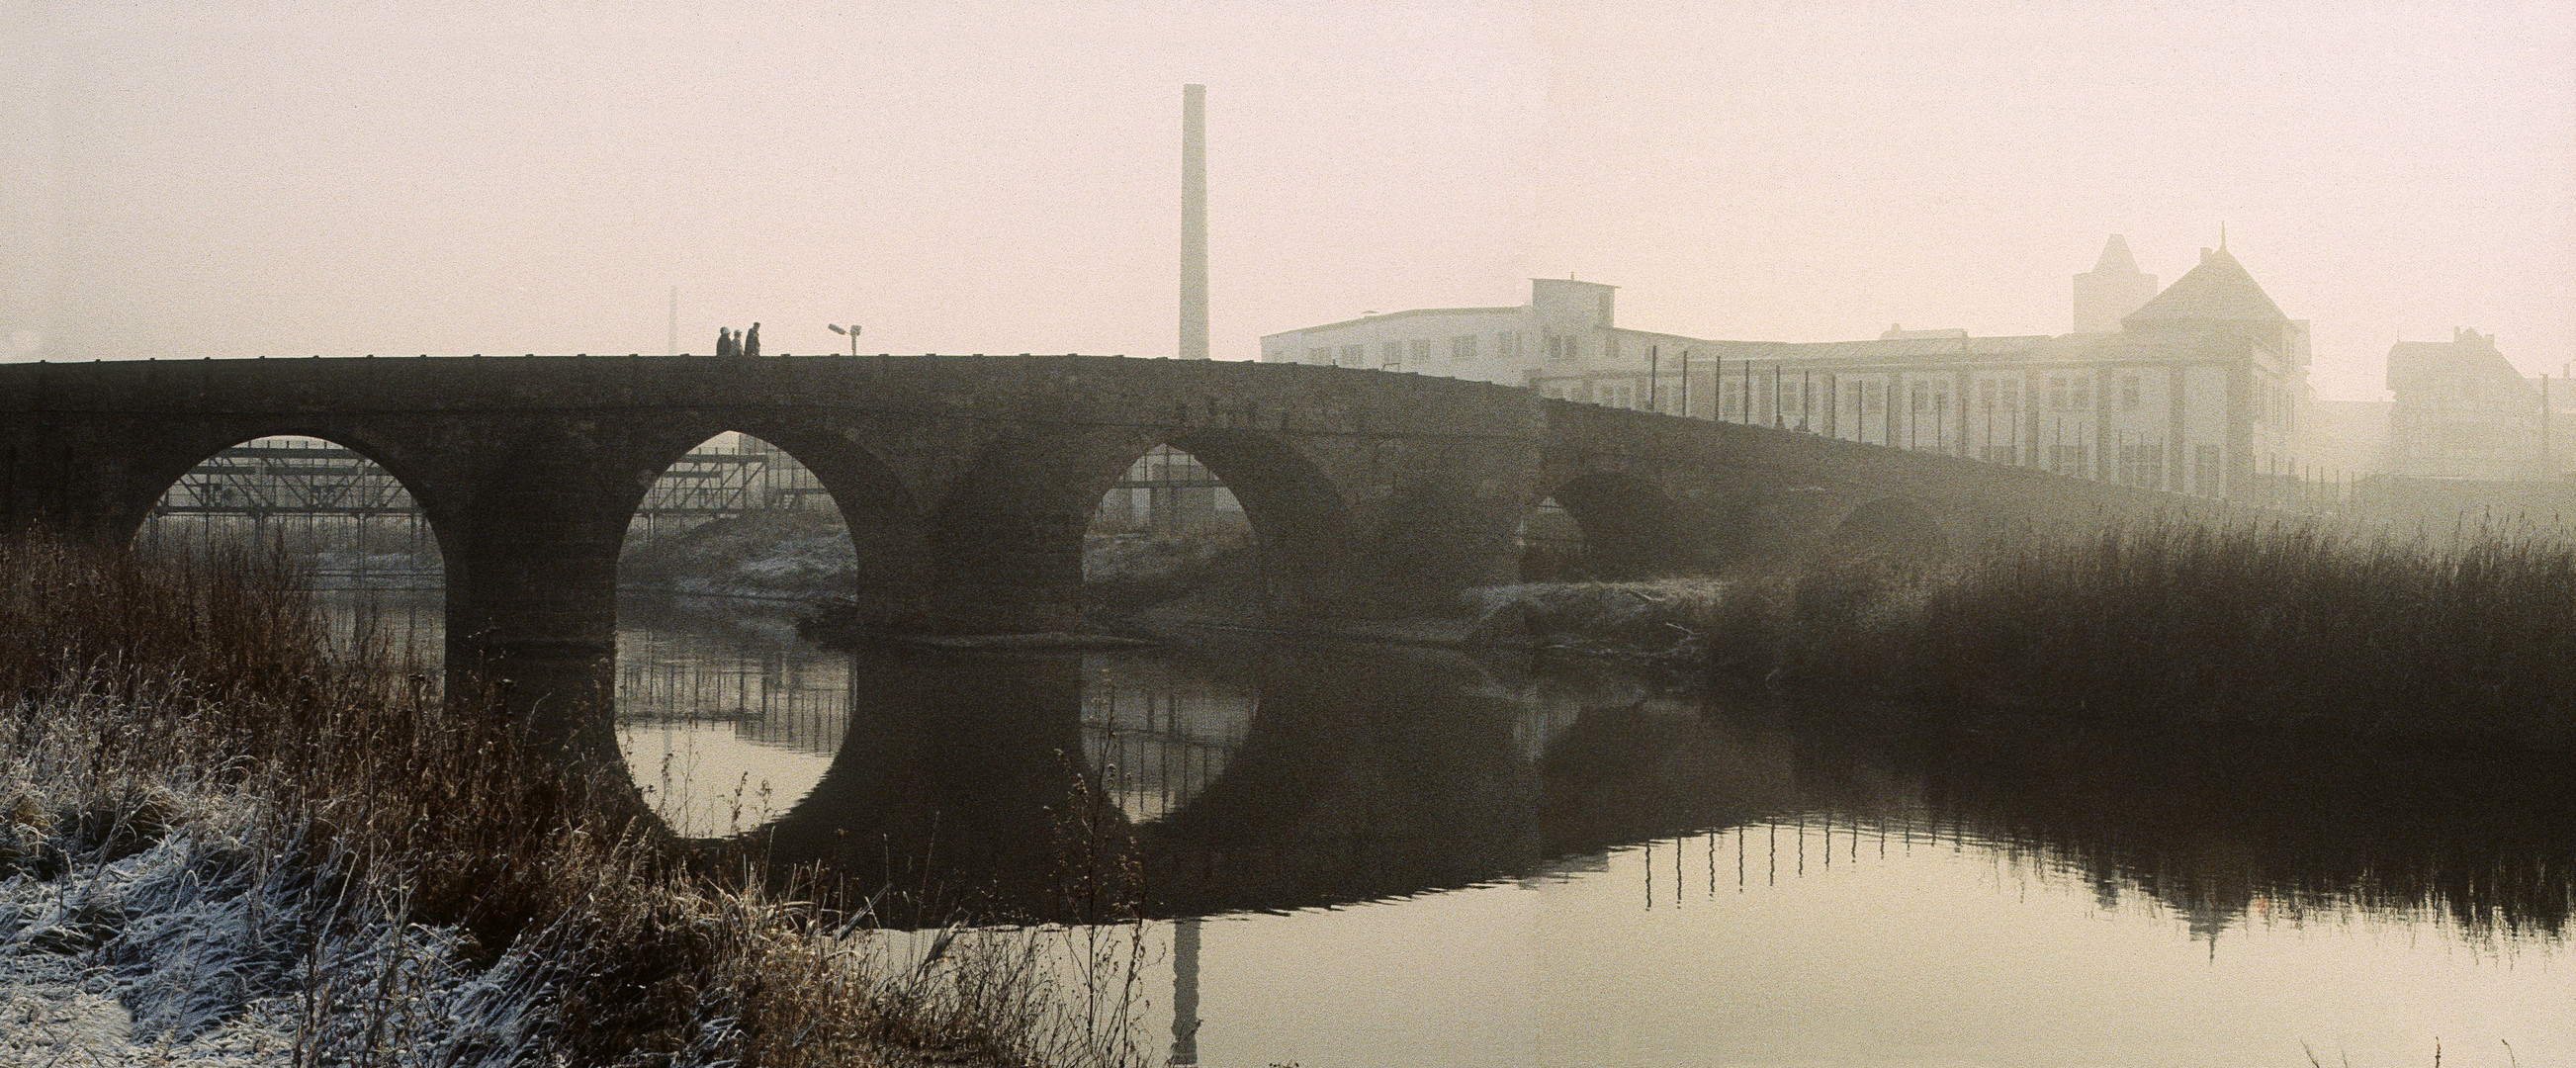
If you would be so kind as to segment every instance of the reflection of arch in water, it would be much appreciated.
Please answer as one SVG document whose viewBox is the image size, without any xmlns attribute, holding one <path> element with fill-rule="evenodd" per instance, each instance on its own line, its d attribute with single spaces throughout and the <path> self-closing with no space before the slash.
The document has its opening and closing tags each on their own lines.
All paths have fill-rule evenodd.
<svg viewBox="0 0 2576 1068">
<path fill-rule="evenodd" d="M 861 898 L 885 890 L 904 900 L 882 904 L 888 915 L 944 923 L 962 913 L 998 918 L 1075 916 L 1127 892 L 1116 885 L 1128 848 L 1128 824 L 1083 762 L 1080 658 L 1063 653 L 997 654 L 888 647 L 864 649 L 853 662 L 852 713 L 840 751 L 814 788 L 778 821 L 752 835 L 746 850 L 787 865 L 817 864 Z"/>
<path fill-rule="evenodd" d="M 882 596 L 874 616 L 898 615 L 911 607 L 908 578 L 918 571 L 917 525 L 911 522 L 910 497 L 874 457 L 837 439 L 793 437 L 821 467 L 801 462 L 797 450 L 730 428 L 696 437 L 702 426 L 674 425 L 635 451 L 654 473 L 621 502 L 626 512 L 616 572 L 629 596 L 619 598 L 611 670 L 620 759 L 635 782 L 678 829 L 692 834 L 757 822 L 786 801 L 763 794 L 752 766 L 723 766 L 736 750 L 722 722 L 801 718 L 786 705 L 801 688 L 789 679 L 789 650 L 777 648 L 746 662 L 737 641 L 707 642 L 685 630 L 639 627 L 630 615 L 647 607 L 643 595 L 846 596 L 860 588 Z M 846 673 L 846 663 L 835 657 L 829 669 Z"/>
<path fill-rule="evenodd" d="M 1142 857 L 1148 912 L 1160 915 L 1348 901 L 1469 883 L 1519 869 L 1532 859 L 1535 783 L 1515 741 L 1511 714 L 1452 671 L 1389 665 L 1381 653 L 1221 659 L 1219 669 L 1259 682 L 1258 706 L 1217 774 L 1181 805 L 1139 822 L 1112 804 L 1096 804 L 1085 824 L 1076 796 L 1106 802 L 1120 785 L 1084 760 L 1104 739 L 1084 729 L 1083 662 L 1074 656 L 871 650 L 859 661 L 854 714 L 841 751 L 811 794 L 746 847 L 785 863 L 821 862 L 857 889 L 931 886 L 1016 915 L 1063 916 L 1070 901 L 1068 875 L 1134 850 Z M 1179 733 L 1199 745 L 1201 724 L 1182 723 Z M 1141 719 L 1141 701 L 1119 717 Z"/>
<path fill-rule="evenodd" d="M 1709 570 L 1714 564 L 1710 550 L 1712 521 L 1643 479 L 1615 472 L 1589 471 L 1569 478 L 1541 497 L 1558 505 L 1580 537 L 1582 578 L 1633 579 Z"/>
<path fill-rule="evenodd" d="M 1515 742 L 1513 711 L 1484 692 L 1481 673 L 1462 658 L 1441 654 L 1319 648 L 1272 652 L 1247 664 L 1261 682 L 1259 711 L 1224 772 L 1181 809 L 1138 829 L 1153 912 L 1173 915 L 1342 903 L 1467 884 L 1523 869 L 1535 859 L 1535 777 Z"/>
<path fill-rule="evenodd" d="M 621 605 L 615 697 L 617 731 L 628 768 L 662 817 L 684 835 L 719 835 L 746 830 L 770 821 L 801 799 L 838 753 L 851 717 L 851 656 L 817 649 L 797 639 L 783 618 L 697 613 L 668 604 L 656 612 L 633 612 L 631 600 Z"/>
<path fill-rule="evenodd" d="M 1163 818 L 1188 803 L 1224 774 L 1231 756 L 1249 730 L 1260 700 L 1256 686 L 1214 663 L 1168 656 L 1097 652 L 1083 657 L 1083 713 L 1084 755 L 1111 801 L 1132 821 L 1142 824 Z"/>
</svg>

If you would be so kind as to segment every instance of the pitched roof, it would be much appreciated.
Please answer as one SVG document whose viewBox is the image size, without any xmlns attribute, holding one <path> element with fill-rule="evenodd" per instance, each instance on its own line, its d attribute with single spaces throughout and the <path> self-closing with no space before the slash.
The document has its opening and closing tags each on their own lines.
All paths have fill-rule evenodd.
<svg viewBox="0 0 2576 1068">
<path fill-rule="evenodd" d="M 2133 275 L 2141 273 L 2122 235 L 2115 234 L 2110 236 L 2100 257 L 2091 273 L 2098 275 Z"/>
<path fill-rule="evenodd" d="M 2288 319 L 2248 273 L 2224 248 L 2214 250 L 2204 249 L 2201 262 L 2143 306 L 2122 319 L 2124 329 L 2213 321 L 2232 322 L 2287 323 Z"/>
</svg>

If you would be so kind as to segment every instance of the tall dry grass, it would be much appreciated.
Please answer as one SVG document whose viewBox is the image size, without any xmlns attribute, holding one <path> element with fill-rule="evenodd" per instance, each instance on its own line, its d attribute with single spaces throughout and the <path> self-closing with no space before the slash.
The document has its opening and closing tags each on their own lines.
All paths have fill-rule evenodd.
<svg viewBox="0 0 2576 1068">
<path fill-rule="evenodd" d="M 1719 676 L 1907 699 L 1922 709 L 1997 712 L 2163 728 L 2215 727 L 2576 749 L 2576 545 L 2550 534 L 2464 530 L 2446 538 L 2388 536 L 2314 524 L 2139 522 L 2078 537 L 2005 538 L 1948 559 L 1836 554 L 1729 575 L 1635 583 L 1544 584 L 1485 590 L 1473 638 L 1620 648 L 1697 661 Z"/>
<path fill-rule="evenodd" d="M 1066 1038 L 1066 1013 L 1050 1009 L 1068 972 L 1004 937 L 981 935 L 896 967 L 856 937 L 869 917 L 785 899 L 760 872 L 697 862 L 638 807 L 622 771 L 537 756 L 502 716 L 445 701 L 379 642 L 337 642 L 287 566 L 241 553 L 180 565 L 40 540 L 0 545 L 0 887 L 0 955 L 67 954 L 108 971 L 142 1038 L 178 1043 L 247 1021 L 292 1043 L 296 1064 L 1111 1064 L 1130 1059 L 1085 1015 L 1086 1038 Z"/>
<path fill-rule="evenodd" d="M 1701 620 L 1739 670 L 1814 684 L 1862 687 L 1941 704 L 2029 709 L 2152 725 L 2244 727 L 2567 747 L 2576 741 L 2576 547 L 2549 537 L 2475 534 L 2443 542 L 2361 534 L 2309 524 L 2268 522 L 2221 525 L 2143 522 L 2072 539 L 2012 538 L 1940 563 L 1843 558 L 1813 562 L 1793 573 L 1744 582 L 1738 604 Z"/>
</svg>

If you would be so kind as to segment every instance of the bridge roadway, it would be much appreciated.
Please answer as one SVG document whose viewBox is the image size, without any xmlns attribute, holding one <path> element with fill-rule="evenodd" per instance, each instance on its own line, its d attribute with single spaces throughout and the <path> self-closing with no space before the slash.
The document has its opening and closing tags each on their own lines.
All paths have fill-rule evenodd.
<svg viewBox="0 0 2576 1068">
<path fill-rule="evenodd" d="M 1550 400 L 1518 388 L 1407 374 L 1295 365 L 1072 356 L 587 357 L 174 360 L 0 365 L 0 530 L 42 523 L 111 540 L 129 540 L 169 485 L 220 449 L 272 434 L 325 438 L 383 465 L 420 503 L 444 557 L 450 684 L 507 679 L 512 703 L 567 712 L 604 705 L 612 670 L 616 563 L 627 525 L 657 474 L 701 442 L 722 431 L 753 433 L 813 470 L 865 547 L 871 600 L 894 625 L 953 632 L 1040 632 L 1078 626 L 1083 532 L 1098 500 L 1149 448 L 1166 443 L 1193 454 L 1236 494 L 1256 532 L 1272 614 L 1307 620 L 1393 615 L 1443 604 L 1459 588 L 1516 579 L 1520 521 L 1550 496 L 1580 525 L 1593 563 L 1613 575 L 1701 572 L 1749 559 L 1805 552 L 1837 538 L 1958 546 L 2013 528 L 2189 509 L 2187 498 L 1813 435 Z"/>
</svg>

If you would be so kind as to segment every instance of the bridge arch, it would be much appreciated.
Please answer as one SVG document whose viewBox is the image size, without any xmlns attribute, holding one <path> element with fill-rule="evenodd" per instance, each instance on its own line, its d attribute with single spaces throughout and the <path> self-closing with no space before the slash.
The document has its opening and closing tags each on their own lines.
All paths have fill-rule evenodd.
<svg viewBox="0 0 2576 1068">
<path fill-rule="evenodd" d="M 373 435 L 328 425 L 300 422 L 266 423 L 178 427 L 156 436 L 130 461 L 129 474 L 106 501 L 106 532 L 116 544 L 134 544 L 166 497 L 191 474 L 226 451 L 272 439 L 310 439 L 343 449 L 385 473 L 420 512 L 444 565 L 452 565 L 452 530 L 457 526 L 457 497 L 404 451 L 376 440 Z"/>
<path fill-rule="evenodd" d="M 1266 431 L 1222 426 L 1095 431 L 1050 437 L 1024 434 L 993 441 L 951 488 L 931 523 L 935 625 L 950 630 L 1057 630 L 1078 627 L 1082 600 L 1082 536 L 1103 497 L 1141 457 L 1163 445 L 1188 453 L 1225 485 L 1242 507 L 1257 549 L 1268 609 L 1290 612 L 1325 610 L 1345 600 L 1361 542 L 1349 508 L 1336 482 L 1292 440 Z"/>
<path fill-rule="evenodd" d="M 1728 533 L 1714 519 L 1647 479 L 1616 471 L 1590 470 L 1562 479 L 1530 506 L 1531 513 L 1551 499 L 1580 531 L 1584 569 L 1590 577 L 1623 580 L 1712 570 L 1718 562 L 1717 548 Z"/>
<path fill-rule="evenodd" d="M 739 484 L 740 512 L 785 511 L 807 508 L 815 495 L 827 499 L 830 512 L 847 532 L 852 546 L 855 582 L 844 594 L 852 598 L 862 623 L 883 627 L 908 622 L 921 615 L 927 567 L 927 532 L 913 491 L 878 455 L 829 428 L 772 420 L 704 420 L 671 426 L 638 449 L 635 478 L 620 483 L 633 491 L 626 505 L 628 544 L 634 542 L 634 523 L 656 490 L 681 462 L 729 433 L 741 436 L 742 478 L 755 466 L 762 472 L 760 485 Z"/>
</svg>

